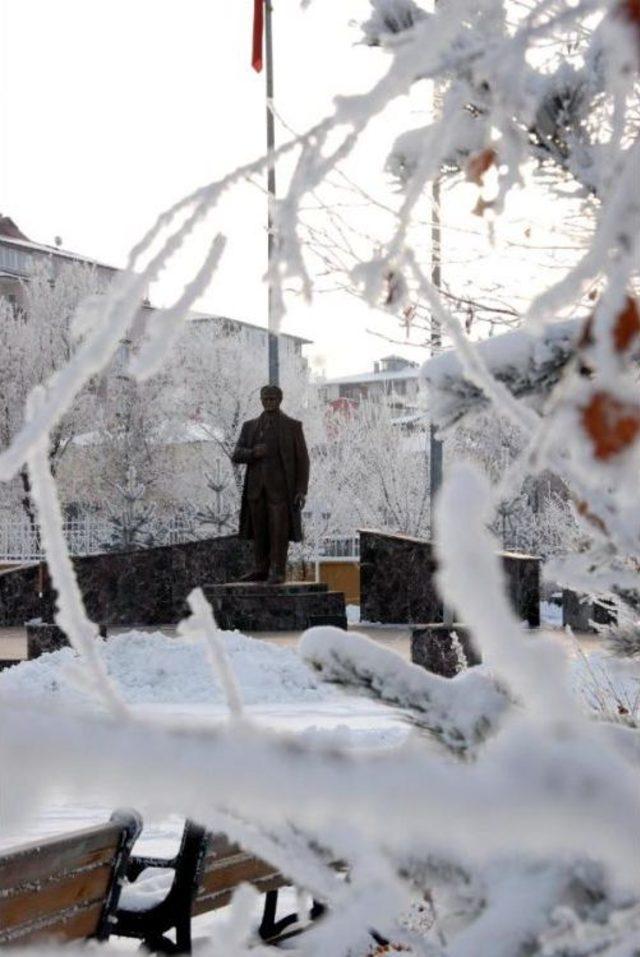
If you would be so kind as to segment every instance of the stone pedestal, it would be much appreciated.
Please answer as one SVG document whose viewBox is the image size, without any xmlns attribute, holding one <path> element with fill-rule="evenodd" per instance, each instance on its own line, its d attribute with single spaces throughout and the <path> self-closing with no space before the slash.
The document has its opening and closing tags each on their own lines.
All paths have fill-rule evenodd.
<svg viewBox="0 0 640 957">
<path fill-rule="evenodd" d="M 442 602 L 435 584 L 437 562 L 430 542 L 404 535 L 392 534 L 371 530 L 360 530 L 361 603 L 361 620 L 382 623 L 406 623 L 443 622 Z M 518 617 L 528 622 L 532 628 L 540 625 L 539 607 L 540 592 L 539 579 L 539 558 L 504 551 L 501 555 L 512 606 Z"/>
<path fill-rule="evenodd" d="M 331 625 L 347 629 L 344 593 L 330 591 L 324 583 L 287 583 L 280 585 L 271 585 L 264 583 L 228 583 L 224 584 L 203 585 L 203 592 L 211 605 L 218 624 L 221 629 L 248 631 L 297 631 L 318 625 Z"/>
<path fill-rule="evenodd" d="M 462 668 L 459 649 L 455 647 L 455 640 L 452 633 L 456 636 L 468 666 L 479 664 L 481 659 L 471 642 L 467 629 L 458 623 L 448 625 L 441 623 L 433 623 L 412 628 L 411 647 L 411 661 L 434 673 L 446 677 L 454 677 Z"/>
<path fill-rule="evenodd" d="M 562 593 L 562 615 L 563 627 L 570 626 L 575 632 L 596 632 L 594 625 L 615 625 L 617 621 L 616 608 L 604 602 L 592 601 L 572 590 L 564 589 Z"/>
<path fill-rule="evenodd" d="M 178 622 L 185 612 L 185 604 L 188 594 L 203 581 L 224 582 L 239 577 L 253 567 L 251 543 L 232 536 L 221 537 L 122 552 L 112 552 L 73 558 L 73 564 L 89 618 L 111 626 L 162 625 Z M 33 617 L 52 622 L 55 611 L 56 595 L 45 562 L 0 573 L 0 626 L 20 626 Z"/>
<path fill-rule="evenodd" d="M 36 621 L 26 622 L 27 644 L 27 659 L 31 660 L 39 657 L 43 654 L 56 651 L 70 644 L 64 631 L 56 623 Z M 102 637 L 108 636 L 106 626 L 100 624 L 99 632 Z"/>
</svg>

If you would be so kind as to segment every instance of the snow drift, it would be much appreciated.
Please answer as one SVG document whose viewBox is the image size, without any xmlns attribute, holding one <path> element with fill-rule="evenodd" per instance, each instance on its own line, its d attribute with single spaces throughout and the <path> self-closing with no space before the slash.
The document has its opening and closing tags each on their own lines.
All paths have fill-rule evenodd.
<svg viewBox="0 0 640 957">
<path fill-rule="evenodd" d="M 125 700 L 133 704 L 207 703 L 222 704 L 226 701 L 224 693 L 212 671 L 203 644 L 167 636 L 160 632 L 147 633 L 133 630 L 100 642 L 101 655 L 111 679 Z M 294 650 L 244 636 L 237 632 L 220 632 L 227 654 L 245 704 L 262 704 L 286 701 L 313 701 L 327 699 L 333 693 L 321 684 L 310 668 L 302 662 Z M 44 698 L 80 705 L 95 701 L 82 685 L 77 653 L 70 647 L 13 667 L 0 675 L 0 694 L 19 695 L 22 700 Z"/>
</svg>

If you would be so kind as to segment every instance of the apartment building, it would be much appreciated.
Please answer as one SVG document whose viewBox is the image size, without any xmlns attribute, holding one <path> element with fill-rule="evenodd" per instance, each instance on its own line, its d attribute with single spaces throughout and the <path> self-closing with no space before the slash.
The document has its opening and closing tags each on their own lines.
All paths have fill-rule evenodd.
<svg viewBox="0 0 640 957">
<path fill-rule="evenodd" d="M 396 355 L 389 355 L 375 362 L 372 371 L 325 380 L 320 386 L 321 393 L 326 403 L 336 406 L 347 403 L 357 405 L 363 401 L 383 401 L 389 408 L 394 419 L 403 424 L 408 424 L 420 414 L 422 386 L 419 374 L 420 364 Z"/>
</svg>

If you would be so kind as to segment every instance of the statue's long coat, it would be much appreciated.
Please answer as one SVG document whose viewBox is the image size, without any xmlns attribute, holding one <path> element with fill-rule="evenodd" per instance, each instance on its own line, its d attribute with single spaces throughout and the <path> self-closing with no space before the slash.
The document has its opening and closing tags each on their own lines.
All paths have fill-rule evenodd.
<svg viewBox="0 0 640 957">
<path fill-rule="evenodd" d="M 309 474 L 309 459 L 301 422 L 279 412 L 278 417 L 278 436 L 281 462 L 286 480 L 290 520 L 289 525 L 289 541 L 302 541 L 302 529 L 300 509 L 294 506 L 295 495 L 300 494 L 306 497 L 308 488 Z M 253 446 L 259 443 L 257 436 L 261 416 L 243 423 L 238 441 L 232 456 L 232 461 L 236 464 L 247 464 L 244 482 L 240 515 L 239 538 L 254 539 L 248 497 L 248 492 L 250 469 L 260 468 L 260 460 L 253 460 Z"/>
</svg>

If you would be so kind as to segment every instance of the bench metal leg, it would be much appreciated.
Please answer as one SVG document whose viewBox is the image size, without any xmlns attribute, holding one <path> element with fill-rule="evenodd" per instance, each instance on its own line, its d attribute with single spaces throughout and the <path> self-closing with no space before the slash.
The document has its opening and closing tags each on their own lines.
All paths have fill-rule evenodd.
<svg viewBox="0 0 640 957">
<path fill-rule="evenodd" d="M 302 928 L 295 929 L 288 934 L 284 933 L 287 928 L 299 921 L 298 913 L 292 913 L 277 920 L 278 890 L 266 892 L 262 921 L 258 932 L 260 937 L 263 941 L 276 943 L 290 936 L 295 936 Z M 326 906 L 314 899 L 309 915 L 310 921 L 315 921 L 322 917 L 326 911 Z"/>
</svg>

